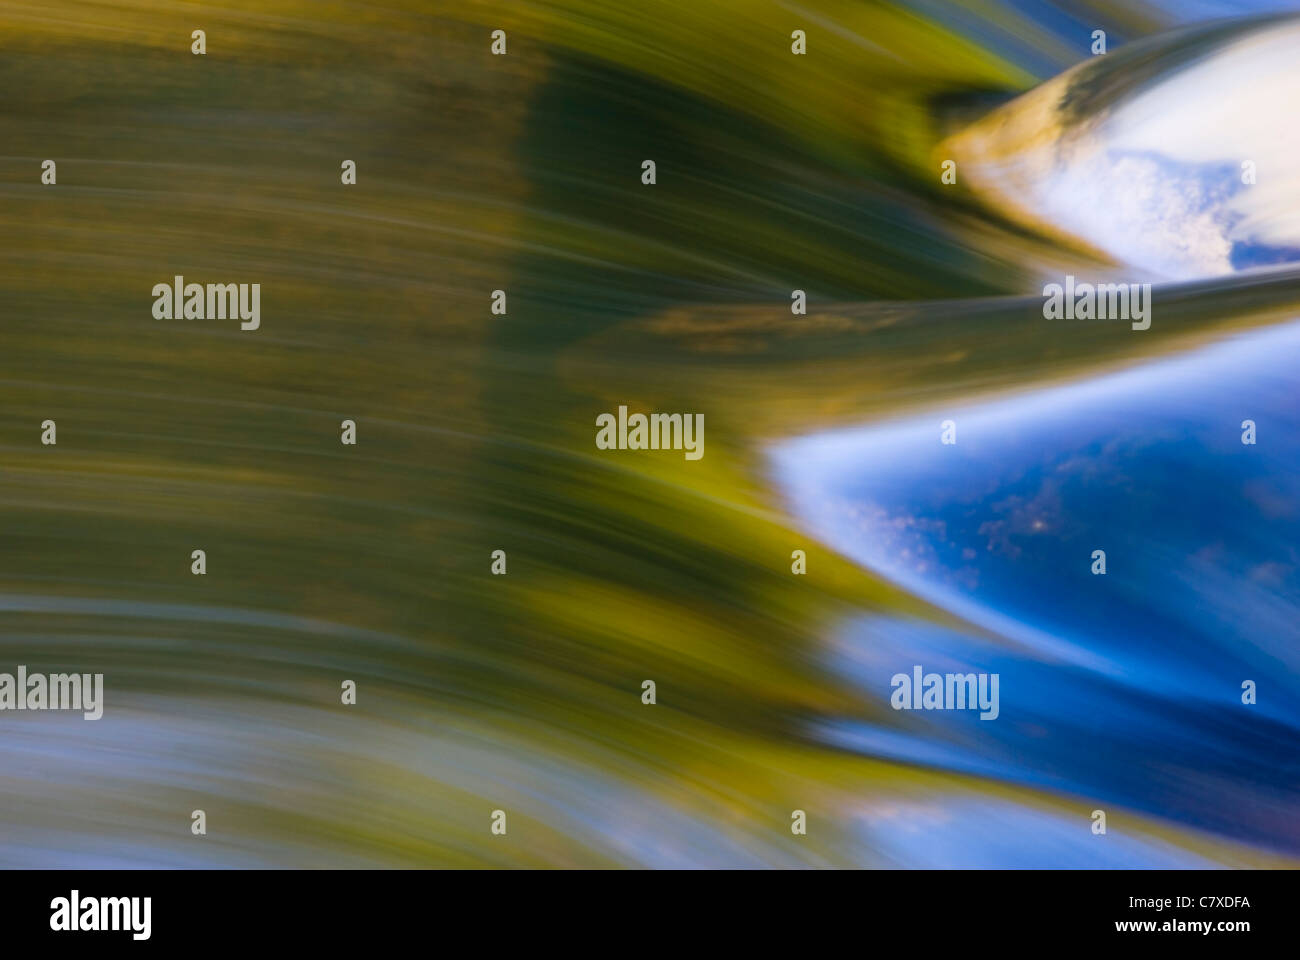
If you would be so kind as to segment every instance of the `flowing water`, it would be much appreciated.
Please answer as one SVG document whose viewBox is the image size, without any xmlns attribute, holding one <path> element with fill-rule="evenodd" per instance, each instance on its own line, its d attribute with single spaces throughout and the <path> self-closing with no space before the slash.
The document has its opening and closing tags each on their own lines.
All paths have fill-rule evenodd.
<svg viewBox="0 0 1300 960">
<path fill-rule="evenodd" d="M 1250 866 L 1297 863 L 1297 589 L 1297 184 L 1293 172 L 1296 26 L 1273 3 L 1128 4 L 1100 12 L 1042 4 L 808 3 L 392 2 L 380 6 L 231 0 L 218 7 L 0 2 L 1 147 L 0 671 L 104 673 L 103 718 L 53 711 L 0 712 L 0 864 L 7 866 Z M 1153 326 L 1043 319 L 1042 285 L 1067 275 L 1155 284 Z M 890 709 L 890 677 L 914 666 L 1000 673 L 1000 716 Z M 621 406 L 705 415 L 705 457 L 597 450 L 594 419 Z M 261 283 L 261 325 L 154 316 L 151 289 L 179 274 L 196 283 Z M 1105 58 L 1087 53 L 1099 17 L 1112 44 Z M 792 29 L 808 30 L 808 56 L 790 54 Z M 508 31 L 508 56 L 489 54 L 493 29 Z M 938 443 L 943 419 L 957 421 L 958 444 Z M 792 810 L 808 813 L 808 836 L 791 835 Z M 793 289 L 807 291 L 808 315 L 790 314 Z M 357 446 L 339 443 L 342 420 L 357 422 Z M 1107 551 L 1106 576 L 1090 574 L 1092 550 Z M 639 182 L 644 159 L 658 160 L 657 184 Z M 808 575 L 791 575 L 793 550 L 808 553 Z M 947 158 L 958 160 L 958 184 L 938 180 Z M 207 30 L 207 54 L 189 52 L 194 29 Z M 495 289 L 509 292 L 507 315 L 490 312 Z"/>
</svg>

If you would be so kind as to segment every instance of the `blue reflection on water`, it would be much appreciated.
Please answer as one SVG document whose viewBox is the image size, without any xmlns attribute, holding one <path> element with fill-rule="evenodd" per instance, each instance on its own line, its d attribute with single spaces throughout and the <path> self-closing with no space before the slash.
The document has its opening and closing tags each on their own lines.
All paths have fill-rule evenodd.
<svg viewBox="0 0 1300 960">
<path fill-rule="evenodd" d="M 977 869 L 991 866 L 1008 869 L 1052 869 L 1072 864 L 1108 869 L 1170 868 L 1215 868 L 1215 863 L 1162 842 L 1111 832 L 1103 838 L 1092 835 L 1085 819 L 1063 815 L 987 797 L 944 797 L 942 801 L 918 802 L 872 810 L 854 823 L 854 837 L 886 866 L 919 869 Z"/>
<path fill-rule="evenodd" d="M 830 665 L 861 687 L 882 721 L 829 721 L 817 731 L 827 741 L 866 753 L 1064 792 L 1093 805 L 1116 804 L 1283 853 L 1300 853 L 1300 413 L 1296 409 L 1300 324 L 1291 324 L 1119 374 L 934 416 L 795 439 L 773 452 L 778 478 L 807 529 L 837 550 L 970 622 L 967 629 L 873 617 L 852 625 L 831 644 Z M 917 664 L 936 672 L 995 672 L 1001 675 L 1001 717 L 982 722 L 974 712 L 889 710 L 890 677 Z M 940 444 L 940 420 L 956 420 L 957 444 Z M 1241 704 L 1244 680 L 1258 684 L 1258 704 Z M 1106 551 L 1107 575 L 1092 575 L 1093 550 Z M 1243 420 L 1256 422 L 1258 443 L 1242 444 Z"/>
</svg>

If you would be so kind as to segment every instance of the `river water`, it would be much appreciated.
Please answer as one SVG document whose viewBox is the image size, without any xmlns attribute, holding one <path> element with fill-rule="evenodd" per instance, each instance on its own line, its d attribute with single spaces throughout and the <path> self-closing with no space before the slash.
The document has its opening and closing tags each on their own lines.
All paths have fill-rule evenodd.
<svg viewBox="0 0 1300 960">
<path fill-rule="evenodd" d="M 772 460 L 779 484 L 810 534 L 970 624 L 956 629 L 896 618 L 868 618 L 848 624 L 827 649 L 828 663 L 861 688 L 863 697 L 888 706 L 891 676 L 920 664 L 928 671 L 999 673 L 1001 709 L 996 721 L 961 711 L 886 711 L 886 723 L 832 722 L 817 725 L 817 737 L 862 753 L 1059 792 L 1097 808 L 1119 805 L 1283 852 L 1300 853 L 1300 415 L 1295 406 L 1300 324 L 1290 324 L 1129 371 L 915 418 L 800 438 L 774 449 Z M 1021 829 L 1049 841 L 1057 829 L 1049 818 L 1033 817 Z M 1071 854 L 1079 865 L 1114 856 L 1094 843 Z M 957 443 L 939 441 L 944 418 L 957 423 Z M 1093 574 L 1093 551 L 1105 550 L 1106 574 Z M 1244 419 L 1256 423 L 1256 443 L 1242 443 Z M 1255 681 L 1258 702 L 1243 704 L 1244 681 Z"/>
</svg>

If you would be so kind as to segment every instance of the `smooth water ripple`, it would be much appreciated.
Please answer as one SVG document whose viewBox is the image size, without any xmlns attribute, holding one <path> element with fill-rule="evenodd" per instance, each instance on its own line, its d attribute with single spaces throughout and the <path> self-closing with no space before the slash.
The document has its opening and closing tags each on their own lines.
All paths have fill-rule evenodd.
<svg viewBox="0 0 1300 960">
<path fill-rule="evenodd" d="M 1100 808 L 1112 804 L 1291 855 L 1300 852 L 1300 444 L 1295 371 L 1300 369 L 1300 325 L 1293 324 L 1135 370 L 927 417 L 798 439 L 776 449 L 773 459 L 780 482 L 807 528 L 846 555 L 971 623 L 965 630 L 893 618 L 868 618 L 849 626 L 830 647 L 828 663 L 885 711 L 881 725 L 846 719 L 819 726 L 822 739 L 865 753 L 1070 794 Z M 1001 717 L 988 722 L 966 711 L 889 711 L 890 677 L 917 664 L 940 673 L 958 669 L 1001 674 Z M 956 420 L 958 443 L 940 444 L 940 420 Z M 1106 551 L 1107 574 L 1091 573 L 1093 550 Z M 1257 444 L 1242 444 L 1242 421 L 1256 422 Z M 1258 686 L 1258 704 L 1242 704 L 1242 682 Z"/>
</svg>

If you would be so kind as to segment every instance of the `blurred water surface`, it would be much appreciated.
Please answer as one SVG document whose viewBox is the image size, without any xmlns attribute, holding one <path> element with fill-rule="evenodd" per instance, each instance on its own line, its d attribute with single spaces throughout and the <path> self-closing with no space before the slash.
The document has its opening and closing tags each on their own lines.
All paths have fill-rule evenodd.
<svg viewBox="0 0 1300 960">
<path fill-rule="evenodd" d="M 1153 327 L 1044 324 L 1038 294 L 1045 275 L 1154 269 L 1061 216 L 1029 218 L 999 198 L 998 165 L 1024 147 L 979 124 L 1020 95 L 1088 58 L 1089 30 L 1105 25 L 1115 50 L 1081 77 L 1096 117 L 1247 32 L 1284 29 L 1246 5 L 809 3 L 393 2 L 378 6 L 235 0 L 217 6 L 1 2 L 0 250 L 0 670 L 104 672 L 104 719 L 49 712 L 0 714 L 0 862 L 7 866 L 1111 866 L 1293 863 L 1295 701 L 1292 444 L 1286 332 L 1249 365 L 1188 367 L 1205 391 L 1170 386 L 1164 357 L 1300 316 L 1300 284 L 1289 270 L 1172 273 Z M 1003 718 L 904 724 L 882 699 L 878 670 L 947 658 L 1005 670 Z M 593 446 L 595 415 L 622 405 L 706 415 L 706 456 L 604 454 Z M 179 273 L 191 282 L 260 282 L 263 325 L 153 319 L 151 288 Z M 946 477 L 927 456 L 879 445 L 895 423 L 943 405 L 959 416 L 961 470 Z M 828 518 L 847 499 L 916 520 L 881 537 Z M 1060 406 L 1054 386 L 1118 369 L 1130 380 L 1097 380 L 1102 395 Z M 1232 702 L 1243 673 L 1259 673 L 1260 701 L 1248 720 Z M 1105 539 L 1113 572 L 1093 579 L 1076 551 Z M 939 184 L 939 151 L 965 144 L 958 187 Z M 1261 169 L 1260 185 L 1284 211 L 1292 175 Z M 983 406 L 994 394 L 1033 391 L 1015 416 Z M 773 476 L 771 449 L 800 450 L 800 473 Z M 1023 534 L 1020 520 L 1049 506 L 1050 535 Z M 1253 414 L 1261 444 L 1242 449 L 1234 424 Z M 1113 812 L 1104 844 L 1087 829 L 1099 804 Z M 788 53 L 794 28 L 809 30 L 809 56 Z M 789 574 L 795 548 L 811 552 L 808 577 Z M 790 835 L 791 810 L 809 812 L 809 836 Z M 507 30 L 509 55 L 490 56 L 490 31 Z M 808 316 L 788 312 L 793 288 L 808 291 Z M 508 811 L 508 836 L 488 832 L 493 809 Z M 344 417 L 359 425 L 355 448 L 338 443 Z M 508 290 L 508 315 L 489 313 L 492 290 Z M 639 183 L 644 158 L 660 164 L 655 188 Z M 489 574 L 494 549 L 508 551 L 508 576 Z M 58 421 L 57 446 L 38 443 L 44 419 Z M 867 432 L 843 442 L 825 431 L 865 423 Z M 208 835 L 190 835 L 192 810 L 207 811 Z M 188 52 L 196 28 L 207 30 L 207 55 Z M 643 680 L 659 683 L 655 707 L 640 703 Z M 47 158 L 58 161 L 57 185 L 38 182 Z M 207 575 L 189 573 L 196 548 L 207 550 Z M 357 682 L 357 705 L 340 704 L 342 681 Z M 338 182 L 346 159 L 357 162 L 356 186 Z M 1109 391 L 1147 407 L 1126 416 Z"/>
<path fill-rule="evenodd" d="M 819 725 L 819 736 L 855 750 L 1058 790 L 1132 807 L 1294 854 L 1300 842 L 1294 828 L 1300 793 L 1300 568 L 1295 544 L 1300 536 L 1300 428 L 1295 409 L 1295 372 L 1300 364 L 1300 325 L 1292 324 L 1162 363 L 959 411 L 957 444 L 939 445 L 937 418 L 910 420 L 792 442 L 775 453 L 778 474 L 811 531 L 861 562 L 967 619 L 977 630 L 963 632 L 915 622 L 873 619 L 839 636 L 830 661 L 877 701 L 889 700 L 889 677 L 920 663 L 927 671 L 999 673 L 1001 715 L 990 723 L 965 714 L 898 713 L 875 725 L 842 720 Z M 1254 446 L 1241 443 L 1241 419 L 1251 418 L 1267 437 Z M 1244 679 L 1269 692 L 1252 707 L 1242 706 Z M 1092 574 L 1095 549 L 1106 550 L 1106 575 Z M 1090 851 L 1079 850 L 1072 864 L 1091 865 Z"/>
</svg>

